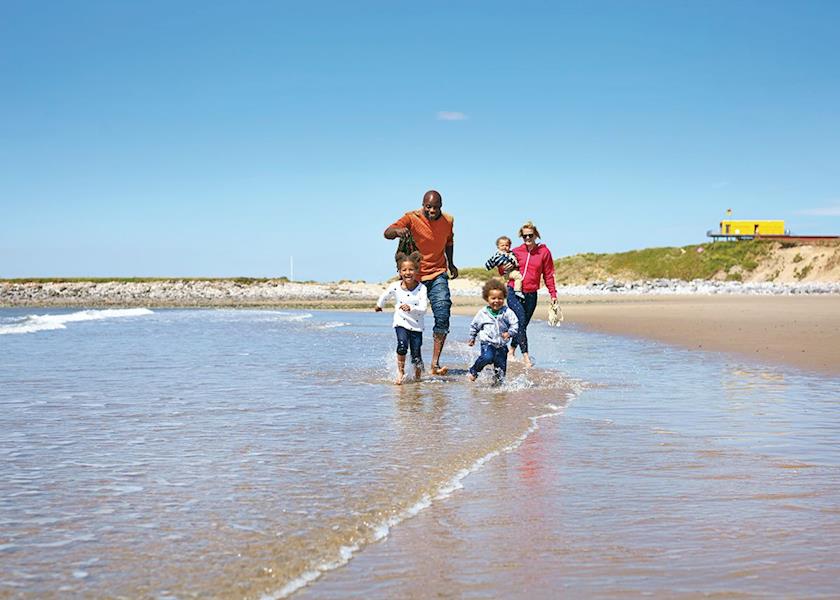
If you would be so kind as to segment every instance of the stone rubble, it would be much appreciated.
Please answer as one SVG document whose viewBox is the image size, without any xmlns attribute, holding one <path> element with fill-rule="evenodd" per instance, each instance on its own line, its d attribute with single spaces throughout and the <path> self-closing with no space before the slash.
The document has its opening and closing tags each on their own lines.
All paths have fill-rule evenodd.
<svg viewBox="0 0 840 600">
<path fill-rule="evenodd" d="M 79 306 L 83 305 L 134 306 L 220 306 L 257 305 L 295 301 L 339 301 L 376 299 L 385 285 L 363 284 L 333 284 L 297 283 L 275 280 L 243 283 L 232 280 L 167 280 L 150 282 L 85 282 L 23 283 L 0 282 L 0 306 Z"/>
<path fill-rule="evenodd" d="M 385 283 L 342 282 L 338 283 L 299 283 L 276 280 L 243 283 L 232 280 L 174 280 L 143 282 L 88 282 L 22 283 L 0 282 L 0 306 L 256 306 L 288 302 L 329 301 L 374 301 L 385 288 Z M 617 281 L 610 279 L 583 285 L 558 286 L 559 296 L 601 296 L 615 294 L 648 295 L 701 295 L 724 294 L 760 295 L 799 295 L 840 294 L 840 283 L 742 283 L 734 281 L 723 281 L 658 279 L 646 281 Z M 481 294 L 481 281 L 459 279 L 451 282 L 452 295 L 475 297 Z"/>
<path fill-rule="evenodd" d="M 150 282 L 84 282 L 20 283 L 0 282 L 0 306 L 184 306 L 256 306 L 295 302 L 373 302 L 386 287 L 386 283 L 341 282 L 337 283 L 301 283 L 273 280 L 242 283 L 234 280 L 167 280 Z M 803 295 L 840 294 L 840 283 L 750 283 L 697 280 L 688 282 L 664 279 L 625 282 L 610 279 L 585 285 L 558 286 L 560 296 L 597 296 L 618 294 L 637 295 L 703 295 L 726 294 L 755 295 Z M 460 279 L 451 282 L 452 296 L 479 297 L 482 282 Z M 548 294 L 543 288 L 540 294 Z"/>
<path fill-rule="evenodd" d="M 722 294 L 751 295 L 805 295 L 836 294 L 840 293 L 840 283 L 834 282 L 783 283 L 765 282 L 757 282 L 743 283 L 735 281 L 723 281 L 696 279 L 688 282 L 680 280 L 660 279 L 624 282 L 608 279 L 602 282 L 592 282 L 586 285 L 571 286 L 562 286 L 558 288 L 558 294 L 569 296 L 579 296 L 621 294 L 646 295 L 711 295 Z"/>
</svg>

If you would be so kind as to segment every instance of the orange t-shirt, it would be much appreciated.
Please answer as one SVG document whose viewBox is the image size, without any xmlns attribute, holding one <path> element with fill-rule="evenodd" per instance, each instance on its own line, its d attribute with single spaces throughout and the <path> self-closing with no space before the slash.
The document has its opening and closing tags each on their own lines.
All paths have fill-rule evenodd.
<svg viewBox="0 0 840 600">
<path fill-rule="evenodd" d="M 437 219 L 431 222 L 423 213 L 421 209 L 407 213 L 389 227 L 408 228 L 422 256 L 420 268 L 420 281 L 428 281 L 447 271 L 448 265 L 445 253 L 445 248 L 454 246 L 453 228 L 454 220 L 452 216 L 444 213 Z"/>
</svg>

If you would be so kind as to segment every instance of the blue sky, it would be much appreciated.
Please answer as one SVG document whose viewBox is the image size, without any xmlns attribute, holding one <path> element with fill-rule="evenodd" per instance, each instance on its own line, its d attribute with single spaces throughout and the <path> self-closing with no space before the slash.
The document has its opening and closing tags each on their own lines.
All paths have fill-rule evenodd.
<svg viewBox="0 0 840 600">
<path fill-rule="evenodd" d="M 534 220 L 555 256 L 702 242 L 730 206 L 734 217 L 783 219 L 796 234 L 840 233 L 840 3 L 807 1 L 425 2 L 216 2 L 126 1 L 40 2 L 4 0 L 0 5 L 0 276 L 287 276 L 293 255 L 296 279 L 380 281 L 392 276 L 394 243 L 383 240 L 381 231 L 404 212 L 418 207 L 426 189 L 439 189 L 456 225 L 455 261 L 461 267 L 482 265 L 499 234 L 513 235 L 524 220 Z"/>
</svg>

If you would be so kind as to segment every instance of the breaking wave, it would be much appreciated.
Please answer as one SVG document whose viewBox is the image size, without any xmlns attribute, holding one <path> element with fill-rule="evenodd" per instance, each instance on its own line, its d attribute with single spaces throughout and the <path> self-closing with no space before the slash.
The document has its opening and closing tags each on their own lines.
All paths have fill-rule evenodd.
<svg viewBox="0 0 840 600">
<path fill-rule="evenodd" d="M 29 315 L 4 322 L 0 322 L 0 335 L 11 334 L 25 334 L 53 330 L 66 329 L 67 323 L 86 321 L 142 316 L 154 314 L 151 310 L 144 308 L 132 308 L 130 309 L 113 309 L 87 310 L 64 314 L 40 315 Z"/>
</svg>

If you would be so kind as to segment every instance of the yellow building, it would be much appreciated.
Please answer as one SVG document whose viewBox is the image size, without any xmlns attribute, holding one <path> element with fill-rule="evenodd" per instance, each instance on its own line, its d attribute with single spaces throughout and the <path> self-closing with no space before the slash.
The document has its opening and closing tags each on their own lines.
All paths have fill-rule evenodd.
<svg viewBox="0 0 840 600">
<path fill-rule="evenodd" d="M 777 235 L 785 235 L 784 220 L 722 220 L 720 223 L 720 236 L 747 237 Z"/>
</svg>

